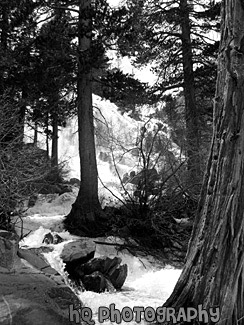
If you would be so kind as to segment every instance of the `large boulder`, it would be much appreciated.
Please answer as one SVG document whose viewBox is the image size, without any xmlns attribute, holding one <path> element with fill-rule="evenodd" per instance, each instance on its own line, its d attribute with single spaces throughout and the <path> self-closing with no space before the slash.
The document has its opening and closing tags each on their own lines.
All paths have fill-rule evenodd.
<svg viewBox="0 0 244 325">
<path fill-rule="evenodd" d="M 47 325 L 45 324 L 60 325 L 75 324 L 75 322 L 69 322 L 70 308 L 72 304 L 74 309 L 80 308 L 81 303 L 72 290 L 62 283 L 59 284 L 52 280 L 50 276 L 47 276 L 32 268 L 22 260 L 19 260 L 15 268 L 15 272 L 10 272 L 1 268 L 0 277 L 0 325 L 6 325 L 10 324 L 15 325 Z"/>
<path fill-rule="evenodd" d="M 0 266 L 9 270 L 13 269 L 16 261 L 17 259 L 17 254 L 19 239 L 18 235 L 14 233 L 3 230 L 0 230 Z"/>
<path fill-rule="evenodd" d="M 103 256 L 105 257 L 98 258 L 94 258 L 86 263 L 83 264 L 78 266 L 76 269 L 76 271 L 81 277 L 86 274 L 87 275 L 91 274 L 96 271 L 99 271 L 105 275 L 109 273 L 109 271 L 117 267 L 121 262 L 122 261 L 121 258 L 117 257 L 111 258 L 107 257 Z"/>
<path fill-rule="evenodd" d="M 122 260 L 118 257 L 111 258 L 107 257 L 102 257 L 98 258 L 94 258 L 87 262 L 79 265 L 74 269 L 73 273 L 73 277 L 77 280 L 81 280 L 86 290 L 90 290 L 94 291 L 99 292 L 105 291 L 106 289 L 110 291 L 115 289 L 121 289 L 126 279 L 128 271 L 127 265 L 120 265 Z M 92 282 L 94 278 L 95 283 L 94 284 L 94 288 Z"/>
<path fill-rule="evenodd" d="M 85 258 L 88 256 L 94 255 L 96 247 L 94 242 L 92 239 L 88 238 L 81 238 L 81 239 L 68 243 L 65 245 L 61 254 L 61 257 L 65 263 L 81 259 L 81 258 Z"/>
<path fill-rule="evenodd" d="M 115 257 L 111 258 L 107 257 L 94 258 L 95 250 L 95 244 L 93 240 L 89 238 L 80 238 L 80 239 L 69 243 L 65 245 L 61 254 L 61 257 L 66 264 L 65 269 L 68 273 L 71 282 L 77 286 L 79 286 L 86 290 L 89 290 L 97 292 L 102 292 L 106 290 L 113 291 L 116 289 L 121 289 L 126 279 L 128 271 L 127 265 L 121 265 L 122 261 L 120 257 Z"/>
</svg>

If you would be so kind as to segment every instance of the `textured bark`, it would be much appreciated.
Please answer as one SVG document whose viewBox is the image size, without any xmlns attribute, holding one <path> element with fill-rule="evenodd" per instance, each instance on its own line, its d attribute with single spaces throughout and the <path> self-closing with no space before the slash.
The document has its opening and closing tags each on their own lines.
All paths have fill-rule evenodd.
<svg viewBox="0 0 244 325">
<path fill-rule="evenodd" d="M 73 230 L 76 227 L 82 229 L 84 225 L 84 220 L 87 223 L 95 221 L 95 217 L 99 212 L 101 208 L 98 198 L 98 179 L 96 159 L 94 133 L 92 98 L 92 80 L 90 56 L 91 54 L 91 46 L 92 30 L 90 14 L 91 0 L 81 0 L 80 3 L 79 44 L 79 49 L 80 53 L 78 69 L 78 83 L 77 87 L 78 95 L 78 124 L 79 144 L 80 164 L 81 182 L 79 192 L 76 200 L 72 207 L 70 214 L 66 217 L 66 224 L 72 224 Z"/>
<path fill-rule="evenodd" d="M 217 87 L 214 106 L 214 129 L 211 149 L 200 200 L 198 213 L 187 255 L 187 262 L 172 294 L 166 302 L 166 306 L 191 306 L 195 307 L 200 304 L 205 308 L 220 307 L 220 319 L 219 324 L 224 325 L 244 324 L 244 253 L 243 249 L 244 241 L 244 201 L 243 197 L 244 189 L 244 62 L 244 5 L 242 0 L 224 0 L 222 11 L 221 40 L 218 64 L 218 70 Z M 211 320 L 208 324 L 212 324 Z"/>
<path fill-rule="evenodd" d="M 201 180 L 200 154 L 199 153 L 199 137 L 198 116 L 196 103 L 195 98 L 195 90 L 194 79 L 192 51 L 191 36 L 191 30 L 189 14 L 190 7 L 189 0 L 180 0 L 181 23 L 182 39 L 182 58 L 184 78 L 184 86 L 185 108 L 186 134 L 186 151 L 188 160 L 189 182 L 192 184 L 198 184 Z M 196 186 L 195 190 L 198 192 Z"/>
</svg>

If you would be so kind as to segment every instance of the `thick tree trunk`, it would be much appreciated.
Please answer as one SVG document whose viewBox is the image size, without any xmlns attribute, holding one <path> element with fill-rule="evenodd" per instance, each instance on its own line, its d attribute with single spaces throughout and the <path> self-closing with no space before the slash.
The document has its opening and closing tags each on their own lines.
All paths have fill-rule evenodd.
<svg viewBox="0 0 244 325">
<path fill-rule="evenodd" d="M 92 28 L 90 14 L 91 4 L 91 0 L 80 0 L 79 49 L 80 53 L 78 69 L 78 83 L 77 87 L 78 95 L 78 123 L 79 145 L 81 181 L 79 193 L 70 213 L 66 218 L 66 224 L 71 231 L 88 229 L 84 226 L 95 221 L 95 217 L 99 214 L 101 209 L 98 197 L 98 180 L 96 159 L 94 133 L 92 98 L 92 81 L 90 55 L 91 55 L 91 40 Z"/>
<path fill-rule="evenodd" d="M 172 294 L 164 306 L 182 307 L 197 306 L 202 303 L 203 308 L 220 307 L 220 320 L 218 324 L 225 325 L 244 324 L 244 252 L 243 248 L 244 242 L 244 148 L 244 5 L 242 0 L 224 0 L 222 12 L 222 27 L 220 52 L 219 57 L 217 87 L 214 108 L 214 131 L 210 155 L 199 204 L 199 208 L 187 256 L 187 262 Z M 211 320 L 207 324 L 214 324 Z M 199 324 L 196 320 L 195 324 Z"/>
<path fill-rule="evenodd" d="M 199 184 L 202 180 L 201 165 L 200 167 L 199 137 L 198 114 L 196 105 L 195 96 L 194 74 L 193 69 L 192 49 L 191 40 L 191 29 L 189 16 L 189 12 L 190 6 L 188 2 L 190 0 L 180 0 L 181 23 L 182 37 L 182 56 L 183 62 L 184 84 L 185 110 L 186 132 L 186 150 L 188 161 L 188 173 L 189 171 L 188 179 L 190 184 L 194 185 L 192 189 L 199 194 Z"/>
</svg>

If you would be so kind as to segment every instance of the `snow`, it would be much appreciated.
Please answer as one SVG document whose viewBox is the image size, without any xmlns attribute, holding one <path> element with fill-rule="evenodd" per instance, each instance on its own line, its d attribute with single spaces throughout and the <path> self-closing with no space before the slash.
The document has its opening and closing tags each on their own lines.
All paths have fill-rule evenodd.
<svg viewBox="0 0 244 325">
<path fill-rule="evenodd" d="M 145 308 L 150 306 L 155 309 L 163 304 L 170 295 L 181 272 L 181 269 L 175 269 L 169 266 L 160 270 L 160 265 L 150 263 L 151 257 L 137 258 L 125 250 L 123 253 L 118 251 L 112 246 L 97 244 L 95 257 L 104 256 L 121 256 L 123 265 L 125 262 L 128 266 L 128 276 L 121 292 L 108 293 L 108 292 L 98 294 L 98 293 L 88 291 L 79 293 L 79 297 L 84 306 L 91 308 L 93 317 L 95 324 L 100 324 L 98 320 L 98 313 L 99 307 L 104 306 L 108 308 L 111 304 L 115 304 L 115 308 L 121 311 L 126 306 L 132 308 L 136 306 L 141 306 Z M 66 243 L 77 239 L 79 237 L 70 235 L 67 231 L 57 232 L 65 241 L 55 245 L 42 243 L 44 237 L 56 223 L 57 221 L 61 222 L 64 216 L 48 216 L 34 215 L 28 217 L 31 222 L 36 224 L 37 229 L 35 230 L 20 242 L 20 247 L 25 248 L 35 248 L 43 246 L 49 246 L 53 247 L 53 251 L 44 255 L 52 267 L 56 269 L 67 281 L 67 276 L 64 270 L 64 264 L 60 257 L 63 248 Z M 102 240 L 109 242 L 115 242 L 119 243 L 123 240 L 113 237 L 109 237 L 104 239 L 98 238 L 98 242 Z M 105 325 L 112 322 L 105 321 Z M 143 320 L 140 324 L 147 324 Z M 135 322 L 130 322 L 130 324 L 139 324 Z M 121 324 L 127 324 L 123 320 Z M 41 221 L 42 226 L 39 226 Z"/>
</svg>

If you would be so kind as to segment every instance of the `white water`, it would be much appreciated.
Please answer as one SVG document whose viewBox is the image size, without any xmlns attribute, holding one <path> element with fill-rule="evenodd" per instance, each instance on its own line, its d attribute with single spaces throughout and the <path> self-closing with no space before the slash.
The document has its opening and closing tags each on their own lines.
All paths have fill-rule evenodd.
<svg viewBox="0 0 244 325">
<path fill-rule="evenodd" d="M 120 311 L 126 306 L 132 309 L 136 306 L 145 307 L 153 307 L 156 311 L 156 308 L 161 306 L 170 295 L 181 272 L 181 270 L 168 267 L 161 269 L 157 264 L 153 266 L 150 262 L 151 258 L 139 258 L 132 256 L 129 252 L 119 253 L 115 250 L 114 246 L 101 245 L 97 245 L 95 257 L 104 255 L 109 256 L 121 256 L 123 265 L 125 262 L 128 266 L 128 276 L 124 285 L 122 291 L 113 293 L 97 293 L 89 291 L 81 292 L 79 297 L 83 305 L 92 309 L 92 318 L 96 324 L 101 324 L 98 320 L 98 312 L 99 308 L 104 306 L 108 308 L 111 304 L 115 304 L 115 308 Z M 56 226 L 57 221 L 61 222 L 63 216 L 43 216 L 37 215 L 28 217 L 31 223 L 36 225 L 37 230 L 34 231 L 19 244 L 24 248 L 48 246 L 42 243 L 44 237 L 51 229 Z M 64 244 L 78 238 L 71 235 L 66 231 L 62 231 L 58 234 L 66 241 L 56 245 L 49 244 L 55 249 L 50 253 L 44 254 L 51 266 L 57 270 L 62 275 L 66 278 L 64 270 L 64 265 L 60 257 Z M 138 324 L 134 320 L 129 324 Z M 147 324 L 143 320 L 139 324 Z M 105 321 L 105 324 L 113 323 L 109 321 Z M 106 239 L 111 241 L 116 239 L 112 238 Z M 123 320 L 121 324 L 127 324 Z M 41 222 L 43 226 L 39 227 Z"/>
</svg>

